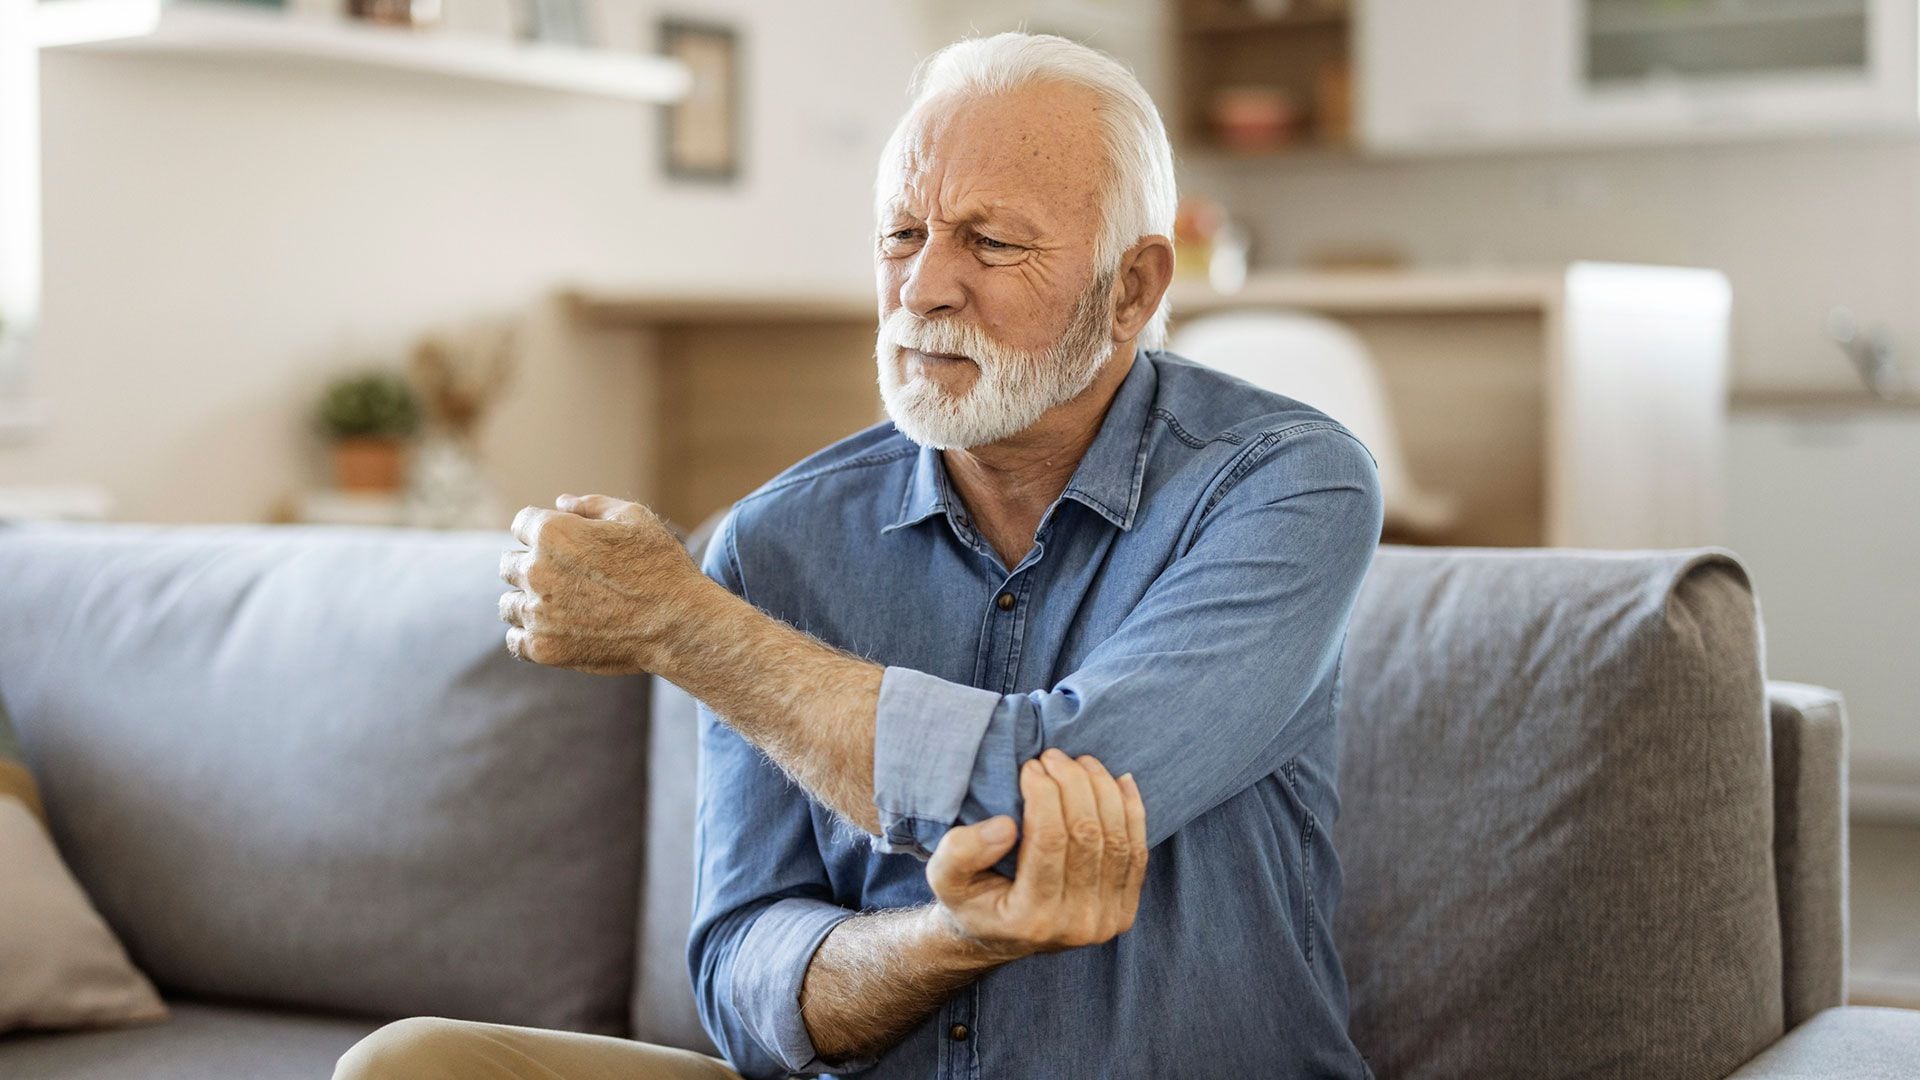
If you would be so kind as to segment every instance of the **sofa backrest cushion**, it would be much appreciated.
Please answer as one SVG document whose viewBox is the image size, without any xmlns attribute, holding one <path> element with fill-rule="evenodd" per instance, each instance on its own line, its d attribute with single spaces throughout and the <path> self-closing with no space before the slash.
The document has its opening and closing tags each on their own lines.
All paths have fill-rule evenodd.
<svg viewBox="0 0 1920 1080">
<path fill-rule="evenodd" d="M 624 1035 L 633 972 L 649 679 L 595 677 L 512 660 L 497 613 L 499 555 L 516 544 L 508 533 L 256 526 L 18 525 L 0 529 L 0 564 L 8 567 L 8 630 L 0 639 L 0 675 L 26 757 L 41 782 L 53 831 L 75 872 L 136 961 L 164 990 L 386 1016 L 429 1014 Z"/>
<path fill-rule="evenodd" d="M 1385 548 L 1380 551 L 1351 620 L 1343 664 L 1341 813 L 1333 831 L 1345 878 L 1335 926 L 1349 983 L 1353 1037 L 1381 1077 L 1571 1075 L 1721 1077 L 1782 1035 L 1782 966 L 1772 853 L 1772 795 L 1758 615 L 1745 573 L 1725 552 L 1592 552 Z"/>
<path fill-rule="evenodd" d="M 693 994 L 687 958 L 693 906 L 695 856 L 693 843 L 698 787 L 699 738 L 698 701 L 671 681 L 654 677 L 648 757 L 646 869 L 641 888 L 640 941 L 632 1005 L 633 1037 L 643 1041 L 689 1049 L 716 1056 L 719 1052 L 702 1026 Z M 684 538 L 694 563 L 702 564 L 709 539 L 732 506 L 713 512 Z"/>
</svg>

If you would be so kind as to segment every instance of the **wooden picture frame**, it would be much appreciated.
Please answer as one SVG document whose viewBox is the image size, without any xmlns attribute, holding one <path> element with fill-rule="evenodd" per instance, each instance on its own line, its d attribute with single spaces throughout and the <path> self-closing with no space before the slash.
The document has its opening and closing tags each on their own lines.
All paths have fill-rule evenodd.
<svg viewBox="0 0 1920 1080">
<path fill-rule="evenodd" d="M 667 176 L 674 179 L 727 182 L 737 180 L 741 174 L 742 116 L 742 78 L 738 33 L 732 26 L 671 17 L 658 21 L 659 54 L 686 64 L 692 75 L 692 89 L 684 100 L 663 106 L 660 123 L 662 165 Z"/>
</svg>

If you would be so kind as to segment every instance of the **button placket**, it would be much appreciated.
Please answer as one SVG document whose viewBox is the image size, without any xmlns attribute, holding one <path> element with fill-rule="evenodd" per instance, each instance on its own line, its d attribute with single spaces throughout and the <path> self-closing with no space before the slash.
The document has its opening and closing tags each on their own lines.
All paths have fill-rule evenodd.
<svg viewBox="0 0 1920 1080">
<path fill-rule="evenodd" d="M 975 1025 L 979 1002 L 979 986 L 975 984 L 953 998 L 942 1008 L 938 1036 L 941 1045 L 938 1074 L 942 1080 L 974 1080 L 978 1075 L 978 1052 Z"/>
</svg>

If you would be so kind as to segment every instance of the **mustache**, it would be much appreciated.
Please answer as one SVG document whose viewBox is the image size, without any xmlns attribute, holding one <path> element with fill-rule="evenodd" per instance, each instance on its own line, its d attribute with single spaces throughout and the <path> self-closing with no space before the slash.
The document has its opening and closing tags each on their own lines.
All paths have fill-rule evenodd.
<svg viewBox="0 0 1920 1080">
<path fill-rule="evenodd" d="M 927 320 L 918 318 L 902 307 L 890 314 L 880 327 L 880 337 L 889 346 L 925 352 L 964 356 L 977 362 L 984 356 L 992 356 L 999 352 L 999 345 L 977 325 L 952 319 Z"/>
</svg>

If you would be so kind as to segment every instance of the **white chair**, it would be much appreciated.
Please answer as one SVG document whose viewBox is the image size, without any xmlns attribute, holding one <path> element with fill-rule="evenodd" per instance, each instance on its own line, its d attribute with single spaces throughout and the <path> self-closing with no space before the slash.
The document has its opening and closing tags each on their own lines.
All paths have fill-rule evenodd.
<svg viewBox="0 0 1920 1080">
<path fill-rule="evenodd" d="M 1172 352 L 1318 408 L 1344 425 L 1373 452 L 1381 483 L 1386 531 L 1416 538 L 1437 536 L 1458 520 L 1457 503 L 1450 497 L 1418 488 L 1407 468 L 1376 365 L 1364 343 L 1350 329 L 1330 319 L 1300 312 L 1272 310 L 1244 310 L 1201 316 L 1181 323 L 1168 341 Z"/>
</svg>

